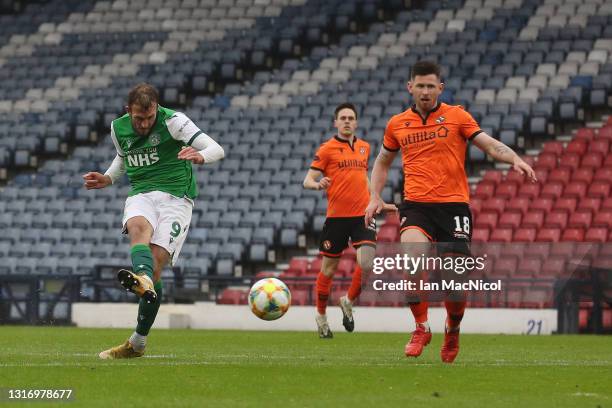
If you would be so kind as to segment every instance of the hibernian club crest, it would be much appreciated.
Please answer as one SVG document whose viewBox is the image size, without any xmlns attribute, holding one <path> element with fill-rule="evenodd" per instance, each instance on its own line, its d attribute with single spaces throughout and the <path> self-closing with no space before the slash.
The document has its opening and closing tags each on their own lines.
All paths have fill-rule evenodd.
<svg viewBox="0 0 612 408">
<path fill-rule="evenodd" d="M 159 134 L 158 133 L 154 133 L 149 136 L 149 142 L 151 146 L 156 146 L 160 144 L 161 138 Z"/>
</svg>

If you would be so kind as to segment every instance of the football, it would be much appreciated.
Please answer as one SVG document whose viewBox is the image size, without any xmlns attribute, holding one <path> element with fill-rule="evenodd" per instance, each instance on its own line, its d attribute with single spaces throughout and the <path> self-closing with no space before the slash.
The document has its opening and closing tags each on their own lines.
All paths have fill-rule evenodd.
<svg viewBox="0 0 612 408">
<path fill-rule="evenodd" d="M 256 282 L 250 289 L 248 299 L 249 307 L 254 314 L 261 319 L 269 321 L 278 319 L 286 313 L 291 303 L 291 294 L 287 286 L 281 280 L 274 278 L 265 278 Z"/>
</svg>

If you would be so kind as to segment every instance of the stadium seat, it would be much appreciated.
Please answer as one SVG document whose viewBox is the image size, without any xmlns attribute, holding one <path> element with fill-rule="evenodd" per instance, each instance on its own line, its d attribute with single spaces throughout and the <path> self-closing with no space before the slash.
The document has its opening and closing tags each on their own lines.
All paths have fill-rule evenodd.
<svg viewBox="0 0 612 408">
<path fill-rule="evenodd" d="M 500 228 L 509 228 L 513 230 L 519 227 L 521 223 L 522 217 L 522 213 L 512 212 L 504 212 L 500 217 L 497 226 Z"/>
<path fill-rule="evenodd" d="M 607 238 L 607 229 L 605 228 L 589 228 L 586 232 L 584 239 L 585 242 L 606 242 Z"/>
<path fill-rule="evenodd" d="M 536 237 L 536 228 L 531 228 L 521 227 L 514 232 L 513 239 L 516 242 L 533 242 Z M 534 213 L 527 213 L 526 217 L 530 215 Z"/>
</svg>

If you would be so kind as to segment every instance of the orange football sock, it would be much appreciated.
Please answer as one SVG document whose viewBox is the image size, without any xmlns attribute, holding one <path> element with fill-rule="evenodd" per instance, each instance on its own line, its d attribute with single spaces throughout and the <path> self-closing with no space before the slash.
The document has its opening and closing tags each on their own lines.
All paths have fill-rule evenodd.
<svg viewBox="0 0 612 408">
<path fill-rule="evenodd" d="M 322 315 L 326 314 L 326 308 L 330 292 L 332 281 L 332 277 L 327 276 L 320 271 L 316 280 L 316 293 L 317 291 L 316 305 L 318 313 Z"/>
<path fill-rule="evenodd" d="M 417 324 L 422 324 L 428 322 L 428 302 L 424 301 L 414 303 L 410 303 L 410 308 Z"/>
<path fill-rule="evenodd" d="M 361 292 L 361 288 L 362 270 L 359 265 L 356 265 L 353 274 L 351 284 L 348 290 L 348 299 L 352 302 L 357 299 Z"/>
<path fill-rule="evenodd" d="M 445 301 L 445 305 L 447 312 L 447 317 L 446 324 L 449 329 L 454 329 L 458 328 L 460 324 L 463 317 L 466 305 L 466 301 Z"/>
</svg>

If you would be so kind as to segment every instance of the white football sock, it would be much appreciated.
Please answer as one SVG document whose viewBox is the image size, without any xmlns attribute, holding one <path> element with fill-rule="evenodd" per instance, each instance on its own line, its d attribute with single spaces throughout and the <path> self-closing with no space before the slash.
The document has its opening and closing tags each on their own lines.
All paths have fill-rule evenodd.
<svg viewBox="0 0 612 408">
<path fill-rule="evenodd" d="M 130 343 L 135 351 L 139 352 L 143 352 L 146 346 L 146 342 L 147 336 L 143 336 L 139 334 L 135 331 L 131 336 L 129 340 Z"/>
</svg>

